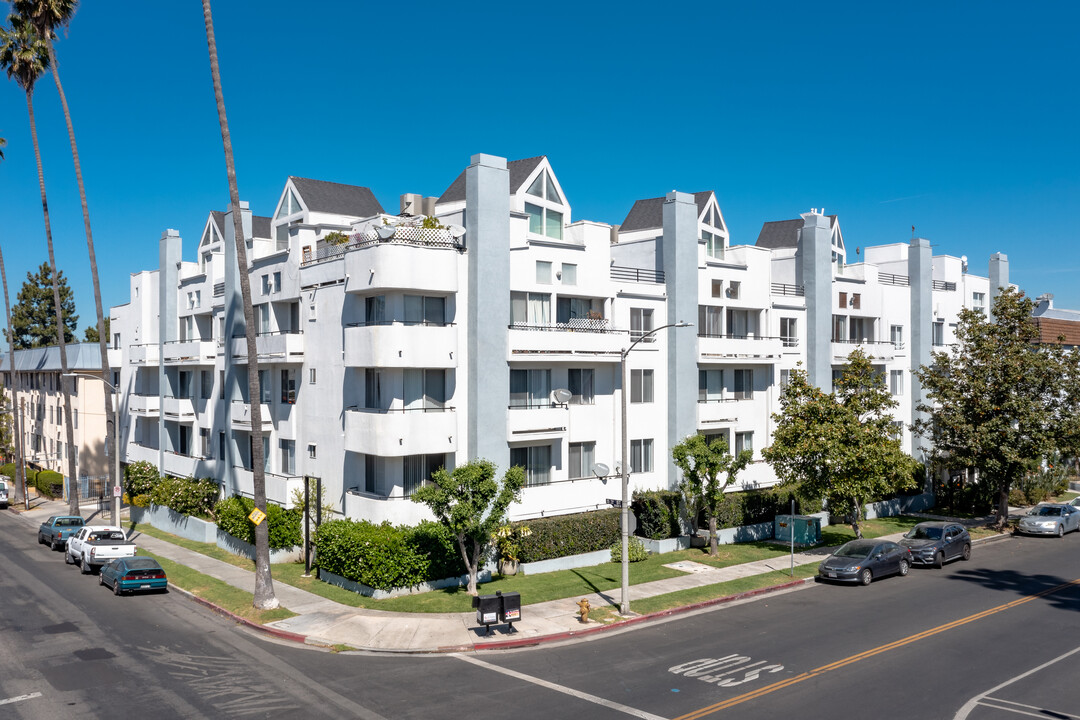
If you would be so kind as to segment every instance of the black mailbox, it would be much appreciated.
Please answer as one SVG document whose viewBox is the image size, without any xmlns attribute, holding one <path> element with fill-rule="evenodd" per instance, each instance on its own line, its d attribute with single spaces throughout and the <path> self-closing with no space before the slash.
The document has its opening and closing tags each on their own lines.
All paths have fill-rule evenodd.
<svg viewBox="0 0 1080 720">
<path fill-rule="evenodd" d="M 485 625 L 487 631 L 490 632 L 490 625 L 500 622 L 499 617 L 501 613 L 501 606 L 500 597 L 497 595 L 480 595 L 472 597 L 472 605 L 477 611 L 476 619 L 479 624 Z"/>
<path fill-rule="evenodd" d="M 521 602 L 519 592 L 514 591 L 503 593 L 500 591 L 495 594 L 501 599 L 499 615 L 499 620 L 509 624 L 509 629 L 513 632 L 513 623 L 521 619 Z"/>
</svg>

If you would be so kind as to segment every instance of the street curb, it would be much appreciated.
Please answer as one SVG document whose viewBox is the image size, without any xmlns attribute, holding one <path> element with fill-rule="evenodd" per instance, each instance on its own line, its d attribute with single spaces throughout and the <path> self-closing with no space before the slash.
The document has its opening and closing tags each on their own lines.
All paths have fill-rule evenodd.
<svg viewBox="0 0 1080 720">
<path fill-rule="evenodd" d="M 235 614 L 211 602 L 177 586 L 170 582 L 169 585 L 170 591 L 174 591 L 197 603 L 206 607 L 216 613 L 254 630 L 280 639 L 302 644 L 326 646 L 323 642 L 309 641 L 307 636 L 278 629 L 259 624 Z"/>
</svg>

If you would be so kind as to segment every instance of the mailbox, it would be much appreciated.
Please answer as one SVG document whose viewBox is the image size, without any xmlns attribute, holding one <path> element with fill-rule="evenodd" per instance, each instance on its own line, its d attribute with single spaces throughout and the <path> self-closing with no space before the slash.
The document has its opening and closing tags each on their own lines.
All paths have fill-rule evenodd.
<svg viewBox="0 0 1080 720">
<path fill-rule="evenodd" d="M 510 631 L 513 631 L 513 623 L 521 619 L 521 602 L 519 592 L 514 591 L 503 593 L 500 591 L 495 594 L 501 599 L 499 617 L 500 622 L 508 623 Z"/>
<path fill-rule="evenodd" d="M 472 602 L 473 606 L 477 611 L 476 619 L 479 624 L 485 625 L 487 630 L 490 631 L 490 625 L 499 622 L 499 617 L 501 613 L 501 603 L 498 595 L 479 595 L 473 597 Z"/>
</svg>

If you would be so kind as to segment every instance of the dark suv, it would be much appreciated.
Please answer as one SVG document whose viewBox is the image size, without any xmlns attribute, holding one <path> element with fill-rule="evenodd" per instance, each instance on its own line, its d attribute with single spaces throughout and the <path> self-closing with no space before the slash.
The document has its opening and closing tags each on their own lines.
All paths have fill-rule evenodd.
<svg viewBox="0 0 1080 720">
<path fill-rule="evenodd" d="M 913 563 L 933 566 L 939 568 L 947 561 L 959 558 L 966 560 L 970 559 L 971 549 L 971 540 L 968 532 L 962 525 L 952 522 L 935 521 L 920 523 L 914 527 L 898 542 L 911 550 Z"/>
</svg>

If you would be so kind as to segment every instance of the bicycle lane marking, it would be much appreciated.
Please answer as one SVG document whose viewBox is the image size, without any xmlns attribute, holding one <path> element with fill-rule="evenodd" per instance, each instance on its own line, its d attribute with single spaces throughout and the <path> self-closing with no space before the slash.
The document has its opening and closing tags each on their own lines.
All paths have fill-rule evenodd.
<svg viewBox="0 0 1080 720">
<path fill-rule="evenodd" d="M 953 621 L 877 647 L 800 674 L 691 712 L 678 717 L 673 720 L 695 720 L 725 709 L 841 668 L 871 657 L 896 649 L 941 633 L 1019 606 L 1045 596 L 1080 585 L 1080 578 L 957 620 Z"/>
<path fill-rule="evenodd" d="M 976 706 L 983 705 L 990 707 L 985 701 L 989 701 L 1013 704 L 1018 704 L 988 696 L 1014 683 L 1038 672 L 1079 652 L 1080 646 L 1060 656 L 1029 670 L 1002 683 L 970 699 L 954 716 L 954 720 L 965 720 Z M 1040 714 L 1036 717 L 1043 717 L 1046 715 Z M 995 708 L 1004 710 L 1006 708 Z"/>
</svg>

